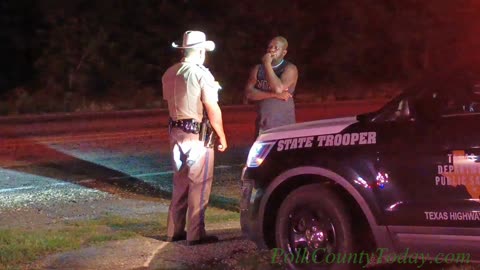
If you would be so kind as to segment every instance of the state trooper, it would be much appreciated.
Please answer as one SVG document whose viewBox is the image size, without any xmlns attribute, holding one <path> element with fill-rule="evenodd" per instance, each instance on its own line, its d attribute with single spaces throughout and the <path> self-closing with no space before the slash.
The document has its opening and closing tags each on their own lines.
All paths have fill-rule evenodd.
<svg viewBox="0 0 480 270">
<path fill-rule="evenodd" d="M 184 56 L 179 62 L 167 69 L 162 78 L 163 92 L 163 98 L 167 101 L 170 119 L 169 124 L 170 145 L 174 175 L 173 176 L 173 188 L 171 204 L 169 208 L 167 230 L 167 241 L 172 242 L 186 239 L 188 245 L 194 245 L 219 241 L 216 236 L 206 234 L 204 221 L 213 179 L 214 161 L 214 146 L 206 142 L 205 133 L 212 136 L 211 132 L 215 132 L 218 137 L 218 144 L 217 149 L 222 152 L 227 149 L 227 143 L 224 131 L 221 110 L 218 104 L 218 92 L 221 88 L 209 70 L 203 65 L 206 55 L 206 51 L 213 51 L 216 43 L 206 39 L 205 33 L 198 31 L 186 31 L 183 36 L 182 46 L 172 43 L 172 47 L 184 50 Z M 207 122 L 211 129 L 205 132 Z"/>
</svg>

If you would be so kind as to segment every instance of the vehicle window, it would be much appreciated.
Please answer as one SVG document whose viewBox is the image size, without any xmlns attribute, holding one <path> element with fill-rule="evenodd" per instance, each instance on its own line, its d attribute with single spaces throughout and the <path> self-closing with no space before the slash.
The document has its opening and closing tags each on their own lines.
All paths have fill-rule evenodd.
<svg viewBox="0 0 480 270">
<path fill-rule="evenodd" d="M 480 113 L 480 77 L 475 77 L 470 73 L 463 73 L 454 74 L 450 77 L 443 80 L 439 80 L 441 77 L 435 77 L 437 80 L 429 80 L 424 83 L 415 86 L 415 88 L 409 88 L 408 91 L 394 99 L 382 109 L 380 113 L 371 120 L 375 122 L 410 121 L 416 121 L 421 119 L 430 120 L 440 117 L 447 117 L 455 115 L 463 115 L 467 114 Z"/>
<path fill-rule="evenodd" d="M 474 99 L 472 95 L 463 95 L 449 95 L 442 99 L 441 107 L 440 112 L 442 116 L 450 115 L 455 114 L 463 114 L 476 113 L 480 112 L 479 103 Z"/>
<path fill-rule="evenodd" d="M 427 115 L 440 117 L 445 116 L 464 114 L 479 113 L 480 111 L 480 83 L 476 84 L 471 84 L 467 82 L 463 82 L 453 85 L 447 85 L 447 87 L 436 90 L 429 90 L 418 96 L 414 106 L 416 111 L 421 115 Z"/>
<path fill-rule="evenodd" d="M 468 112 L 475 113 L 476 113 L 480 112 L 480 80 L 478 81 L 476 81 L 473 85 L 472 97 L 469 106 L 466 108 L 468 108 Z"/>
<path fill-rule="evenodd" d="M 384 111 L 374 118 L 373 121 L 378 122 L 387 122 L 396 121 L 411 120 L 412 115 L 411 112 L 409 99 L 408 97 L 404 97 L 398 99 L 394 102 L 390 104 L 386 107 Z"/>
</svg>

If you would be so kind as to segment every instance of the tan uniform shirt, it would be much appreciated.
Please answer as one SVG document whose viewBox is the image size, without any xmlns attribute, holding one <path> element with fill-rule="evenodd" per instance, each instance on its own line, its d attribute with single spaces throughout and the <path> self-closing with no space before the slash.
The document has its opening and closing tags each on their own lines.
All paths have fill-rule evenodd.
<svg viewBox="0 0 480 270">
<path fill-rule="evenodd" d="M 203 106 L 202 101 L 207 102 L 218 102 L 218 91 L 221 87 L 207 68 L 202 65 L 192 63 L 187 61 L 183 61 L 174 65 L 167 70 L 162 77 L 163 91 L 163 98 L 168 102 L 169 115 L 174 121 L 182 119 L 195 119 L 200 123 L 203 116 Z"/>
</svg>

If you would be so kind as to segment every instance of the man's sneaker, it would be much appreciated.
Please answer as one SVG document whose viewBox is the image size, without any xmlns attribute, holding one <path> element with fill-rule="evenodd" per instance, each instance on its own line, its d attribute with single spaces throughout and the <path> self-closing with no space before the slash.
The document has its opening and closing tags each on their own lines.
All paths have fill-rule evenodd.
<svg viewBox="0 0 480 270">
<path fill-rule="evenodd" d="M 186 235 L 187 235 L 185 231 L 182 234 L 176 235 L 172 237 L 168 237 L 166 238 L 166 242 L 174 242 L 179 241 L 186 240 Z"/>
<path fill-rule="evenodd" d="M 205 244 L 210 243 L 214 243 L 219 241 L 219 238 L 217 236 L 211 235 L 207 235 L 209 236 L 205 236 L 198 240 L 187 241 L 187 245 L 191 246 L 194 245 Z"/>
</svg>

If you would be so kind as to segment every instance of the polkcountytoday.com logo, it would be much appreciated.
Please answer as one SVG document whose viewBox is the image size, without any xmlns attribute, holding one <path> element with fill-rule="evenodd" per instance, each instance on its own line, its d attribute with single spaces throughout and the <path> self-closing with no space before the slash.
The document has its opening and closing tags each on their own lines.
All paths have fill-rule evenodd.
<svg viewBox="0 0 480 270">
<path fill-rule="evenodd" d="M 273 264 L 282 262 L 286 264 L 354 264 L 366 267 L 373 264 L 392 264 L 415 265 L 421 269 L 426 263 L 431 264 L 449 264 L 453 263 L 460 264 L 470 264 L 470 253 L 437 253 L 432 255 L 428 253 L 411 252 L 407 247 L 403 252 L 397 253 L 389 252 L 389 248 L 378 248 L 374 251 L 366 251 L 347 253 L 330 253 L 324 248 L 319 248 L 312 251 L 307 248 L 298 249 L 296 253 L 291 253 L 281 248 L 274 248 L 271 263 Z"/>
</svg>

